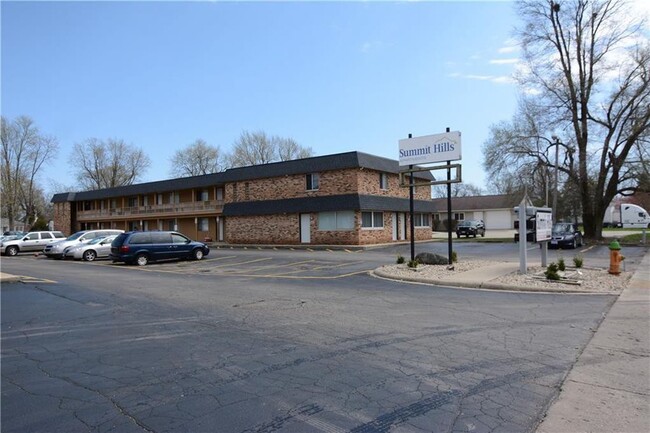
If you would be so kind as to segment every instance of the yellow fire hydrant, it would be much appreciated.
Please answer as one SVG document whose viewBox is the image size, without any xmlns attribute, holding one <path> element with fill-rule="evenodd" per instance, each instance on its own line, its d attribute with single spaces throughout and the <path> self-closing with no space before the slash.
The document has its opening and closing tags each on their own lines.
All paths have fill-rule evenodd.
<svg viewBox="0 0 650 433">
<path fill-rule="evenodd" d="M 609 244 L 610 254 L 610 264 L 609 273 L 615 275 L 619 275 L 621 271 L 620 270 L 620 263 L 626 258 L 620 253 L 621 248 L 619 243 L 616 239 Z"/>
</svg>

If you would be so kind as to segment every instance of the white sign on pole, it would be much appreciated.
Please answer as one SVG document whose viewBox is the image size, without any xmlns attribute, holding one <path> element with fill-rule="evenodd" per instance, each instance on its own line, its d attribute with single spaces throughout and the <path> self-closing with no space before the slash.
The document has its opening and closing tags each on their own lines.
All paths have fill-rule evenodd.
<svg viewBox="0 0 650 433">
<path fill-rule="evenodd" d="M 445 133 L 399 140 L 399 165 L 403 166 L 432 163 L 444 161 L 452 161 L 461 159 L 461 134 L 458 130 Z"/>
<path fill-rule="evenodd" d="M 538 242 L 551 240 L 552 236 L 552 228 L 553 224 L 551 212 L 546 212 L 538 211 L 536 214 L 536 241 Z"/>
</svg>

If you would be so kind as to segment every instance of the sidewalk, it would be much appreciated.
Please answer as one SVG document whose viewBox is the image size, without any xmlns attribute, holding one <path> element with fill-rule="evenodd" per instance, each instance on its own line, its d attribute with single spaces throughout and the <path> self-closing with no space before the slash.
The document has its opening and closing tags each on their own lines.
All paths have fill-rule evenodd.
<svg viewBox="0 0 650 433">
<path fill-rule="evenodd" d="M 644 433 L 650 431 L 650 252 L 644 258 L 627 287 L 621 294 L 580 356 L 565 380 L 558 398 L 550 407 L 545 418 L 538 428 L 536 433 L 581 432 L 607 432 Z"/>
</svg>

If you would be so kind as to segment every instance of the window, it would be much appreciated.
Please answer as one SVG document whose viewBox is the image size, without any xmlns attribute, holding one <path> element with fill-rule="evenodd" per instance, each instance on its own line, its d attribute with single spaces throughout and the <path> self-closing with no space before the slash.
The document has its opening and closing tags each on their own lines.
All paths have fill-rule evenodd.
<svg viewBox="0 0 650 433">
<path fill-rule="evenodd" d="M 318 190 L 319 188 L 319 174 L 317 173 L 313 173 L 311 174 L 307 174 L 306 177 L 306 190 Z"/>
<path fill-rule="evenodd" d="M 362 212 L 362 228 L 383 228 L 383 212 Z"/>
<path fill-rule="evenodd" d="M 151 234 L 149 233 L 135 233 L 131 238 L 129 242 L 131 244 L 147 244 L 151 243 Z"/>
<path fill-rule="evenodd" d="M 380 173 L 379 176 L 379 181 L 380 189 L 384 190 L 388 190 L 388 177 L 387 173 Z"/>
<path fill-rule="evenodd" d="M 197 191 L 196 200 L 197 201 L 208 201 L 208 192 L 207 190 L 203 190 L 201 191 Z"/>
<path fill-rule="evenodd" d="M 41 233 L 41 239 L 52 239 L 53 237 L 54 236 L 50 233 L 44 232 L 45 233 Z"/>
<path fill-rule="evenodd" d="M 464 213 L 454 213 L 454 220 L 459 221 L 461 221 L 465 219 L 465 217 Z"/>
<path fill-rule="evenodd" d="M 171 233 L 153 232 L 155 233 L 151 233 L 151 242 L 155 244 L 167 244 L 171 243 L 172 239 Z"/>
<path fill-rule="evenodd" d="M 224 192 L 223 188 L 217 188 L 216 191 L 216 198 L 218 201 L 222 201 L 223 199 Z"/>
<path fill-rule="evenodd" d="M 27 236 L 27 240 L 39 240 L 39 234 L 37 233 L 32 233 Z"/>
<path fill-rule="evenodd" d="M 430 216 L 429 214 L 419 213 L 415 213 L 414 216 L 414 225 L 417 227 L 429 227 L 430 225 Z"/>
<path fill-rule="evenodd" d="M 318 213 L 318 230 L 324 231 L 345 230 L 353 230 L 355 222 L 354 211 L 339 211 L 337 212 L 322 212 Z"/>
<path fill-rule="evenodd" d="M 137 207 L 138 205 L 138 198 L 137 196 L 135 197 L 129 197 L 128 200 L 128 204 L 127 202 L 128 207 Z"/>
<path fill-rule="evenodd" d="M 198 227 L 198 231 L 208 232 L 209 230 L 209 219 L 207 218 L 198 218 L 197 223 Z"/>
<path fill-rule="evenodd" d="M 172 233 L 172 242 L 175 244 L 183 244 L 188 243 L 191 241 L 189 239 L 182 235 L 176 233 Z"/>
</svg>

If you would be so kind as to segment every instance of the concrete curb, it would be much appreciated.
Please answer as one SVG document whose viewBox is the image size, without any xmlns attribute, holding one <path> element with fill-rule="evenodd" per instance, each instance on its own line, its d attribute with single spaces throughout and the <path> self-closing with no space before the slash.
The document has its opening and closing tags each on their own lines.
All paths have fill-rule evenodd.
<svg viewBox="0 0 650 433">
<path fill-rule="evenodd" d="M 476 289 L 502 291 L 508 291 L 555 294 L 586 295 L 614 295 L 618 296 L 621 292 L 611 291 L 601 291 L 597 292 L 586 290 L 567 289 L 560 287 L 555 289 L 531 287 L 496 283 L 492 283 L 488 281 L 480 282 L 479 283 L 436 279 L 430 279 L 418 277 L 396 277 L 391 274 L 382 271 L 378 268 L 370 272 L 370 275 L 388 280 L 409 282 L 446 287 L 469 289 Z"/>
</svg>

